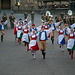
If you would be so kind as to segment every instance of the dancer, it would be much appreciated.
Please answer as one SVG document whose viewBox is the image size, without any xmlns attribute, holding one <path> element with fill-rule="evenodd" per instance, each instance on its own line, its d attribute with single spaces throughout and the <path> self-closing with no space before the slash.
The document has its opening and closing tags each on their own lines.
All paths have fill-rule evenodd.
<svg viewBox="0 0 75 75">
<path fill-rule="evenodd" d="M 29 51 L 29 41 L 30 43 L 29 31 L 27 24 L 23 32 L 22 41 L 23 41 L 25 46 L 27 45 L 27 51 Z"/>
<path fill-rule="evenodd" d="M 59 44 L 61 49 L 62 47 L 62 52 L 64 52 L 64 47 L 63 49 L 65 42 L 64 30 L 63 30 L 61 25 L 59 30 L 59 25 L 57 28 L 58 33 L 59 31 L 58 40 L 58 46 Z"/>
<path fill-rule="evenodd" d="M 15 20 L 14 25 L 14 29 L 15 41 L 17 37 L 17 35 L 18 25 L 18 21 L 16 20 Z"/>
<path fill-rule="evenodd" d="M 17 36 L 19 44 L 21 44 L 21 40 L 23 32 L 22 34 L 22 25 L 20 21 L 19 24 L 17 32 Z"/>
<path fill-rule="evenodd" d="M 36 58 L 36 51 L 40 50 L 39 49 L 37 41 L 36 42 L 38 34 L 36 34 L 35 30 L 33 30 L 33 34 L 31 36 L 31 40 L 29 46 L 30 51 L 31 49 L 32 55 L 33 57 L 34 55 L 34 61 Z"/>
<path fill-rule="evenodd" d="M 46 42 L 48 39 L 47 35 L 51 33 L 52 31 L 52 27 L 50 28 L 46 31 L 44 30 L 44 26 L 41 27 L 41 32 L 39 34 L 39 45 L 41 52 L 42 50 L 43 59 L 45 59 L 46 51 L 46 45 L 47 43 Z"/>
<path fill-rule="evenodd" d="M 75 48 L 75 43 L 74 38 L 75 36 L 73 32 L 73 29 L 71 29 L 71 33 L 69 34 L 69 38 L 67 46 L 67 50 L 69 51 L 69 55 L 71 55 L 71 59 L 73 59 L 73 55 Z"/>
<path fill-rule="evenodd" d="M 1 42 L 3 42 L 3 38 L 5 33 L 5 26 L 7 23 L 7 19 L 4 23 L 3 20 L 1 20 L 0 28 L 1 34 Z"/>
<path fill-rule="evenodd" d="M 26 18 L 24 21 L 24 23 L 22 29 L 24 30 L 27 24 L 28 28 L 29 28 L 32 23 L 31 19 L 31 17 L 29 22 L 28 23 Z"/>
<path fill-rule="evenodd" d="M 63 20 L 59 22 L 55 23 L 53 23 L 53 20 L 51 20 L 49 26 L 50 29 L 52 26 L 53 31 L 51 33 L 51 40 L 53 45 L 54 43 L 54 39 L 56 27 L 57 26 L 62 22 L 63 22 Z"/>
<path fill-rule="evenodd" d="M 65 41 L 66 45 L 69 39 L 70 28 L 71 28 L 68 24 L 68 22 L 65 22 L 64 27 L 65 39 Z"/>
<path fill-rule="evenodd" d="M 35 24 L 32 24 L 32 29 L 30 25 L 30 30 L 31 36 L 33 34 L 33 30 L 35 30 L 36 35 L 37 33 L 37 28 L 35 28 Z"/>
</svg>

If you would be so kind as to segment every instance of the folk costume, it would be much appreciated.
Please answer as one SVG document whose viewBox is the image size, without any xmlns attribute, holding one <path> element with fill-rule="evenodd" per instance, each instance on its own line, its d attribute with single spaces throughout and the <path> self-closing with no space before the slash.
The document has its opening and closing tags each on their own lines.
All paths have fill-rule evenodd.
<svg viewBox="0 0 75 75">
<path fill-rule="evenodd" d="M 48 39 L 47 35 L 51 33 L 52 32 L 52 28 L 51 28 L 46 31 L 41 31 L 39 34 L 39 42 L 40 50 L 42 51 L 43 59 L 45 59 L 46 49 L 46 42 Z M 43 28 L 44 28 L 44 26 L 40 27 Z"/>
<path fill-rule="evenodd" d="M 24 22 L 22 29 L 24 30 L 26 26 L 27 25 L 28 27 L 29 28 L 32 23 L 31 19 L 28 23 L 27 23 L 27 19 L 25 19 Z"/>
<path fill-rule="evenodd" d="M 27 51 L 29 51 L 29 41 L 30 43 L 29 31 L 28 29 L 24 29 L 23 33 L 22 40 L 23 41 L 25 46 L 27 45 Z"/>
<path fill-rule="evenodd" d="M 73 59 L 73 55 L 75 48 L 75 43 L 74 39 L 75 37 L 74 33 L 70 33 L 69 36 L 69 38 L 67 46 L 67 51 L 68 49 L 70 56 L 71 54 L 71 59 Z"/>
<path fill-rule="evenodd" d="M 65 38 L 65 43 L 67 44 L 69 38 L 70 28 L 72 27 L 68 26 L 64 28 Z"/>
<path fill-rule="evenodd" d="M 17 32 L 18 28 L 19 24 L 18 26 L 18 21 L 15 21 L 14 23 L 15 27 L 14 25 L 14 29 L 15 41 L 17 37 Z"/>
<path fill-rule="evenodd" d="M 57 40 L 58 46 L 59 44 L 61 49 L 62 47 L 62 52 L 64 52 L 63 45 L 65 44 L 65 40 L 64 31 L 63 29 L 57 29 L 58 33 L 59 33 L 58 38 L 58 42 Z"/>
<path fill-rule="evenodd" d="M 59 22 L 55 23 L 49 24 L 49 28 L 52 28 L 51 37 L 52 44 L 54 44 L 54 39 L 56 27 L 57 26 L 61 23 Z"/>
<path fill-rule="evenodd" d="M 41 30 L 41 26 L 40 26 L 36 28 L 34 23 L 33 25 L 32 23 L 32 28 L 30 27 L 29 31 L 30 29 L 30 35 L 33 35 L 33 31 L 35 30 L 35 34 L 36 34 Z"/>
<path fill-rule="evenodd" d="M 22 31 L 22 26 L 20 25 L 19 24 L 17 32 L 17 36 L 19 44 L 21 44 L 21 39 L 23 34 Z"/>
<path fill-rule="evenodd" d="M 36 42 L 38 35 L 37 34 L 33 34 L 32 36 L 31 34 L 31 40 L 29 44 L 29 49 L 31 50 L 32 54 L 34 56 L 34 60 L 36 57 L 36 51 L 40 50 L 39 49 L 37 41 Z M 34 32 L 35 32 L 35 31 L 34 30 Z"/>
<path fill-rule="evenodd" d="M 7 19 L 4 23 L 3 20 L 1 20 L 0 28 L 1 34 L 2 32 L 1 37 L 1 42 L 3 42 L 3 37 L 5 33 L 5 30 L 4 32 L 5 28 L 6 23 L 7 25 Z"/>
</svg>

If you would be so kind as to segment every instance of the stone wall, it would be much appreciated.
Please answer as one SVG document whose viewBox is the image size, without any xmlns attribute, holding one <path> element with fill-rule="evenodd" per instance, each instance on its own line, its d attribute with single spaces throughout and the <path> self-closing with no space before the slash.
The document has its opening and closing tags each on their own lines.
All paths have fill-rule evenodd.
<svg viewBox="0 0 75 75">
<path fill-rule="evenodd" d="M 31 5 L 36 5 L 32 8 L 37 9 L 37 0 L 34 0 L 34 3 L 33 0 L 32 1 L 30 0 L 31 1 L 27 0 L 20 0 L 20 5 L 19 9 L 22 10 L 28 10 L 32 9 Z M 16 2 L 16 0 L 11 0 L 11 9 L 17 10 L 18 8 L 19 7 L 15 6 Z"/>
</svg>

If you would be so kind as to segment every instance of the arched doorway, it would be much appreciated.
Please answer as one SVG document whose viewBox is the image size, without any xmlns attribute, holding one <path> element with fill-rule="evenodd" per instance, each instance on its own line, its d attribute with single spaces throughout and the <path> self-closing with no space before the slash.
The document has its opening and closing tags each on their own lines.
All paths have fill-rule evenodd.
<svg viewBox="0 0 75 75">
<path fill-rule="evenodd" d="M 1 0 L 1 9 L 6 10 L 7 9 L 11 9 L 11 0 Z"/>
</svg>

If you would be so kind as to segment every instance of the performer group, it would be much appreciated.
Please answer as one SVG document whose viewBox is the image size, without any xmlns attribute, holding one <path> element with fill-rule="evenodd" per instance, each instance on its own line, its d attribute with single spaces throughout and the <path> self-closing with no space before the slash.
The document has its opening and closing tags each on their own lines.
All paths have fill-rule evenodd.
<svg viewBox="0 0 75 75">
<path fill-rule="evenodd" d="M 48 13 L 46 17 L 43 13 L 43 16 L 41 18 L 41 26 L 40 24 L 37 28 L 36 26 L 30 17 L 30 21 L 28 23 L 28 17 L 23 20 L 21 19 L 20 18 L 18 22 L 17 18 L 15 21 L 13 20 L 14 21 L 10 20 L 11 24 L 12 22 L 12 27 L 11 27 L 12 29 L 14 24 L 14 31 L 15 41 L 16 39 L 21 46 L 22 41 L 23 42 L 25 47 L 27 47 L 27 51 L 31 51 L 32 55 L 35 61 L 36 57 L 36 52 L 40 50 L 41 50 L 41 51 L 43 58 L 44 59 L 45 59 L 47 47 L 47 39 L 48 41 L 50 37 L 53 45 L 54 44 L 55 32 L 56 30 L 58 33 L 58 38 L 57 43 L 61 49 L 63 53 L 64 51 L 64 45 L 66 45 L 66 47 L 69 53 L 70 56 L 71 54 L 71 59 L 73 59 L 73 55 L 75 48 L 75 23 L 74 23 L 70 25 L 69 25 L 68 21 L 65 21 L 65 22 L 62 20 L 55 23 L 54 24 L 53 18 L 49 16 L 49 15 Z M 1 22 L 0 26 L 1 36 L 1 42 L 3 42 L 3 37 L 5 32 L 4 31 L 6 23 L 7 25 L 8 19 L 4 22 L 2 19 Z M 15 18 L 12 13 L 11 16 L 10 15 L 9 19 L 13 18 L 11 17 L 12 15 L 14 20 Z M 39 40 L 39 44 L 38 45 L 37 39 Z"/>
</svg>

